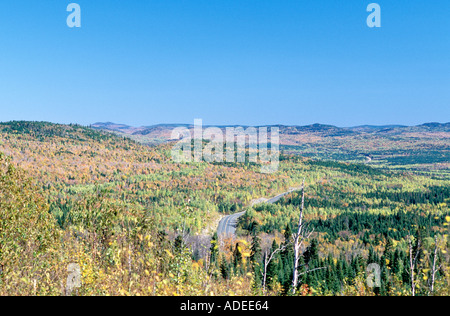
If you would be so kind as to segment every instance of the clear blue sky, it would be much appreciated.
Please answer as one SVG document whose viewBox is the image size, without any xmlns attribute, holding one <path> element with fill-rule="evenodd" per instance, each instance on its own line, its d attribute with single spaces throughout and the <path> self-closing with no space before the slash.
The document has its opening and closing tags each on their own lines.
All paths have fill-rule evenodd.
<svg viewBox="0 0 450 316">
<path fill-rule="evenodd" d="M 138 126 L 160 123 L 193 123 L 194 118 L 202 118 L 205 124 L 287 124 L 304 125 L 318 122 L 343 126 L 367 124 L 416 124 L 433 121 L 450 122 L 450 0 L 379 0 L 183 0 L 91 0 L 57 1 L 3 0 L 0 4 L 0 121 L 17 120 L 43 120 L 52 122 L 89 124 L 99 121 L 110 121 Z M 71 1 L 80 4 L 82 11 L 82 29 L 69 29 L 66 24 L 66 7 Z M 380 3 L 382 10 L 382 28 L 368 29 L 366 6 L 372 2 Z"/>
</svg>

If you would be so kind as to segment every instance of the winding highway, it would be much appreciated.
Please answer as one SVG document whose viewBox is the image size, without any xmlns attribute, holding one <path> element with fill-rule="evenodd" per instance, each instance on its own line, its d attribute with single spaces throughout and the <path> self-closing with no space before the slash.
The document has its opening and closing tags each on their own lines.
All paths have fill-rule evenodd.
<svg viewBox="0 0 450 316">
<path fill-rule="evenodd" d="M 238 219 L 246 213 L 246 211 L 242 211 L 244 212 L 241 212 L 226 216 L 220 221 L 218 227 L 217 232 L 219 236 L 226 236 L 235 237 L 236 228 L 238 221 Z M 300 188 L 292 188 L 288 191 L 280 194 L 270 199 L 264 201 L 264 203 L 267 203 L 272 204 L 278 201 L 283 197 L 290 193 L 302 189 Z"/>
</svg>

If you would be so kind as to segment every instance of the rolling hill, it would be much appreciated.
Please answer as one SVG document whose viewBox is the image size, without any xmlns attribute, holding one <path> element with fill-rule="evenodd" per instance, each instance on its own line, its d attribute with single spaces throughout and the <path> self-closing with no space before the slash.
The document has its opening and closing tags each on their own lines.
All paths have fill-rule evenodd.
<svg viewBox="0 0 450 316">
<path fill-rule="evenodd" d="M 427 256 L 439 248 L 448 254 L 447 235 L 450 178 L 445 163 L 432 163 L 433 173 L 410 169 L 398 171 L 387 166 L 322 160 L 287 154 L 282 154 L 278 173 L 262 174 L 257 166 L 247 163 L 175 163 L 170 157 L 171 144 L 147 146 L 125 137 L 130 127 L 108 123 L 99 128 L 36 122 L 9 122 L 0 124 L 0 295 L 66 295 L 63 283 L 67 278 L 67 267 L 73 263 L 79 264 L 83 281 L 77 295 L 254 295 L 261 286 L 257 267 L 264 264 L 262 253 L 283 245 L 289 248 L 290 231 L 298 221 L 301 198 L 298 192 L 289 194 L 273 204 L 255 204 L 251 202 L 271 197 L 306 182 L 306 206 L 304 217 L 316 230 L 305 245 L 304 259 L 312 266 L 328 268 L 301 279 L 306 294 L 337 294 L 352 295 L 361 271 L 374 262 L 395 274 L 385 277 L 381 292 L 361 287 L 361 295 L 400 295 L 408 290 L 408 242 L 411 233 L 422 239 Z M 416 144 L 427 145 L 440 156 L 448 150 L 448 138 L 435 139 L 446 132 L 429 130 L 446 128 L 435 124 L 403 129 L 398 136 L 378 136 L 388 131 L 366 133 L 319 125 L 304 127 L 280 127 L 293 141 L 314 140 L 318 147 L 337 155 L 353 144 L 342 144 L 350 139 L 357 145 L 369 144 L 367 150 L 391 149 L 394 156 L 403 150 L 422 151 Z M 292 258 L 284 251 L 277 254 L 270 271 L 268 292 L 272 295 L 284 295 L 291 284 Z M 214 234 L 223 215 L 245 212 L 237 227 L 237 239 L 218 238 Z M 448 280 L 445 275 L 450 258 L 442 256 L 442 271 L 438 276 L 438 294 L 447 294 Z M 154 129 L 166 134 L 173 126 L 161 125 Z M 427 283 L 423 280 L 420 293 L 427 294 Z M 418 269 L 427 269 L 428 256 Z M 395 280 L 395 288 L 388 285 L 389 280 Z M 251 255 L 260 247 L 260 256 Z M 381 144 L 374 149 L 370 141 Z M 443 241 L 434 246 L 435 237 Z"/>
<path fill-rule="evenodd" d="M 370 164 L 401 168 L 409 167 L 428 170 L 433 169 L 448 169 L 450 158 L 450 123 L 427 123 L 416 126 L 387 125 L 383 126 L 372 126 L 368 125 L 342 128 L 330 125 L 316 124 L 305 126 L 295 126 L 273 125 L 279 128 L 281 148 L 285 153 L 290 153 L 312 158 L 327 159 L 351 162 L 365 162 L 367 157 L 371 157 Z M 186 127 L 192 130 L 194 126 L 186 124 L 163 124 L 145 127 L 132 127 L 120 124 L 108 123 L 96 123 L 91 126 L 95 129 L 107 131 L 130 138 L 140 143 L 152 145 L 171 142 L 171 131 L 176 127 Z M 224 130 L 227 126 L 217 126 Z M 245 129 L 249 126 L 241 126 Z"/>
</svg>

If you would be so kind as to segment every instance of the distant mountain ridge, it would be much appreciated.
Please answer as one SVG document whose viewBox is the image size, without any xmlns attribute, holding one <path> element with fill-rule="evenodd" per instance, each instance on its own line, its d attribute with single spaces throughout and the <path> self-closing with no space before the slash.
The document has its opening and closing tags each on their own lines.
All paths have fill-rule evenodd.
<svg viewBox="0 0 450 316">
<path fill-rule="evenodd" d="M 297 125 L 262 125 L 253 127 L 279 127 L 280 133 L 285 134 L 294 135 L 307 133 L 316 134 L 323 136 L 338 136 L 362 133 L 415 132 L 450 132 L 450 123 L 442 123 L 432 122 L 414 126 L 396 125 L 365 125 L 350 127 L 340 127 L 329 125 L 316 123 L 314 124 L 301 126 Z M 91 125 L 92 128 L 133 135 L 167 134 L 168 130 L 171 130 L 177 127 L 185 127 L 191 130 L 194 126 L 191 124 L 159 124 L 148 126 L 134 127 L 123 124 L 108 122 L 105 123 L 99 122 Z M 250 125 L 222 125 L 217 127 L 223 129 L 227 127 L 239 127 L 248 128 Z M 204 125 L 204 128 L 210 127 L 214 125 Z"/>
<path fill-rule="evenodd" d="M 428 171 L 439 170 L 448 170 L 450 176 L 450 123 L 435 123 L 431 122 L 415 126 L 390 125 L 378 126 L 365 125 L 353 127 L 339 127 L 322 124 L 315 124 L 303 126 L 269 125 L 278 127 L 280 131 L 280 149 L 285 154 L 292 154 L 324 160 L 333 160 L 351 162 L 361 162 L 373 165 L 390 166 L 397 168 L 411 168 Z M 8 139 L 27 139 L 32 144 L 36 142 L 60 143 L 69 141 L 77 146 L 81 144 L 94 144 L 101 147 L 104 143 L 119 144 L 126 151 L 134 147 L 137 143 L 153 146 L 161 144 L 168 144 L 180 138 L 172 138 L 172 130 L 177 127 L 187 127 L 192 133 L 194 125 L 190 124 L 160 124 L 151 126 L 133 127 L 128 125 L 109 122 L 103 123 L 96 123 L 88 127 L 75 124 L 64 125 L 45 122 L 13 121 L 0 124 L 0 145 Z M 67 154 L 71 155 L 78 150 L 62 145 L 58 154 Z M 13 152 L 11 148 L 4 148 L 4 153 Z M 217 126 L 224 131 L 227 126 Z M 95 158 L 95 151 L 88 153 Z M 128 143 L 124 138 L 132 139 Z"/>
</svg>

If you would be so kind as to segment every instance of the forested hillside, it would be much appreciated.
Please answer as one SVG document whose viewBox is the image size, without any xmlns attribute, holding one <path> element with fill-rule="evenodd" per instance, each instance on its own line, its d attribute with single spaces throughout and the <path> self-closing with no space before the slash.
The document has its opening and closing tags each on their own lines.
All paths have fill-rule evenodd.
<svg viewBox="0 0 450 316">
<path fill-rule="evenodd" d="M 123 136 L 82 126 L 27 122 L 0 123 L 0 295 L 65 295 L 68 264 L 75 263 L 81 267 L 82 284 L 73 295 L 293 295 L 411 295 L 413 286 L 415 295 L 448 295 L 450 276 L 448 247 L 450 178 L 440 162 L 432 172 L 391 166 L 319 160 L 286 153 L 281 157 L 279 172 L 263 175 L 255 164 L 201 163 L 174 163 L 170 157 L 171 144 L 149 147 Z M 293 192 L 273 205 L 257 204 L 251 207 L 251 202 L 262 197 L 268 198 L 302 184 L 305 179 L 305 219 L 312 232 L 303 244 L 298 287 L 292 289 L 293 262 L 292 235 L 299 220 L 302 192 Z M 237 238 L 218 236 L 214 233 L 221 216 L 240 211 L 247 211 L 239 223 Z M 369 287 L 365 280 L 366 267 L 373 262 L 381 267 L 381 287 Z"/>
<path fill-rule="evenodd" d="M 372 165 L 404 170 L 418 170 L 432 173 L 437 169 L 440 173 L 444 172 L 448 174 L 450 157 L 450 123 L 428 123 L 416 126 L 401 126 L 397 125 L 383 126 L 361 126 L 346 128 L 320 124 L 316 124 L 305 126 L 286 126 L 282 125 L 268 126 L 268 128 L 275 127 L 279 129 L 281 150 L 287 154 L 295 153 L 302 156 L 326 160 L 336 160 L 350 162 L 364 162 Z M 105 123 L 97 123 L 91 126 L 98 130 L 111 132 L 121 136 L 129 138 L 145 144 L 159 144 L 171 141 L 171 132 L 174 127 L 183 126 L 193 131 L 194 125 L 158 125 L 146 127 L 131 127 L 123 124 Z M 226 126 L 219 127 L 224 131 Z M 249 126 L 243 126 L 244 130 Z"/>
</svg>

